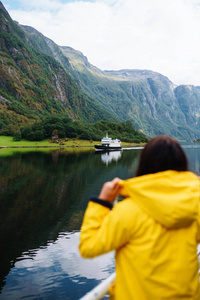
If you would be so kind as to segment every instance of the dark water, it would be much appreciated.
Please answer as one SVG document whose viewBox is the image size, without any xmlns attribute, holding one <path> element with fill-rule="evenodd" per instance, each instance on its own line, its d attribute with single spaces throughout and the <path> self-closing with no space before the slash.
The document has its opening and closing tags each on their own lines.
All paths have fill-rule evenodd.
<svg viewBox="0 0 200 300">
<path fill-rule="evenodd" d="M 140 149 L 134 149 L 121 152 L 114 152 L 102 154 L 97 154 L 92 150 L 88 152 L 74 153 L 54 151 L 49 153 L 37 152 L 18 152 L 8 155 L 0 150 L 0 291 L 0 299 L 70 299 L 74 300 L 78 299 L 114 271 L 114 252 L 91 260 L 85 260 L 80 257 L 78 250 L 79 232 L 83 217 L 90 195 L 98 195 L 103 182 L 110 180 L 116 176 L 125 179 L 131 177 L 136 167 Z M 190 163 L 190 169 L 200 175 L 200 145 L 189 146 L 185 144 L 184 148 Z"/>
</svg>

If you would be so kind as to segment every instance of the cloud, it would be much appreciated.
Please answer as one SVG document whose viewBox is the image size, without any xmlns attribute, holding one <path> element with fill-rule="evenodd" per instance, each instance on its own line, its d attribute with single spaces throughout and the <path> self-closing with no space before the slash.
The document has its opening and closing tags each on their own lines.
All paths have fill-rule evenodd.
<svg viewBox="0 0 200 300">
<path fill-rule="evenodd" d="M 55 0 L 32 0 L 34 1 L 26 0 L 17 0 L 20 2 L 21 6 L 25 8 L 26 10 L 33 9 L 39 10 L 42 9 L 49 11 L 60 9 L 62 8 L 62 2 Z"/>
<path fill-rule="evenodd" d="M 32 1 L 26 0 L 20 0 L 24 3 L 25 10 L 9 10 L 10 15 L 20 23 L 32 26 L 60 45 L 70 46 L 83 52 L 88 58 L 91 63 L 102 69 L 122 69 L 126 68 L 139 69 L 148 69 L 159 72 L 169 77 L 176 84 L 186 83 L 200 84 L 200 73 L 199 69 L 200 61 L 200 44 L 199 40 L 200 30 L 200 2 L 196 0 L 143 0 L 139 1 L 135 0 L 107 0 L 85 1 L 68 1 L 66 4 L 60 1 L 48 0 L 36 0 Z"/>
</svg>

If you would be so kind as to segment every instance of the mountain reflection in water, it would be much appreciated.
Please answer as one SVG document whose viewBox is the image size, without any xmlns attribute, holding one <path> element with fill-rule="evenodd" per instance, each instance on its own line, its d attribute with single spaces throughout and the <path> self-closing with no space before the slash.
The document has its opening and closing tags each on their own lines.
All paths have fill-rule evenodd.
<svg viewBox="0 0 200 300">
<path fill-rule="evenodd" d="M 40 152 L 17 152 L 12 155 L 6 156 L 2 150 L 0 154 L 0 271 L 0 286 L 1 290 L 0 299 L 19 299 L 24 296 L 36 300 L 41 292 L 42 299 L 49 298 L 49 292 L 45 294 L 46 289 L 42 282 L 42 275 L 47 271 L 52 280 L 52 286 L 62 286 L 61 291 L 52 288 L 51 295 L 56 292 L 56 299 L 62 297 L 73 299 L 77 299 L 97 283 L 96 278 L 89 279 L 82 284 L 80 280 L 75 281 L 66 271 L 59 267 L 60 250 L 51 258 L 52 266 L 44 270 L 37 268 L 37 262 L 36 257 L 42 255 L 44 264 L 49 265 L 49 258 L 43 255 L 53 248 L 54 243 L 60 244 L 67 237 L 71 242 L 78 233 L 72 233 L 80 230 L 82 220 L 90 195 L 98 194 L 104 181 L 120 175 L 122 179 L 132 176 L 137 161 L 138 151 L 121 156 L 119 160 L 110 162 L 108 166 L 103 163 L 100 156 L 93 151 L 77 153 L 61 152 L 56 150 L 50 153 Z M 69 252 L 67 248 L 71 248 L 73 243 L 69 242 L 63 246 L 66 253 L 71 253 L 71 265 L 75 264 L 77 269 L 77 255 L 73 252 Z M 102 261 L 96 273 L 101 272 L 106 278 L 108 273 L 101 269 Z M 31 263 L 36 265 L 26 268 L 20 267 Z M 74 288 L 74 293 L 68 288 L 69 282 Z M 70 234 L 61 239 L 61 233 Z M 89 269 L 84 268 L 86 275 Z M 80 279 L 80 273 L 75 274 Z M 78 252 L 78 241 L 76 247 Z M 61 281 L 65 279 L 65 284 Z"/>
<path fill-rule="evenodd" d="M 78 250 L 79 232 L 83 217 L 90 195 L 98 195 L 103 183 L 117 176 L 123 179 L 131 177 L 136 169 L 140 149 L 125 151 L 118 153 L 101 153 L 96 155 L 94 151 L 71 153 L 67 151 L 39 152 L 17 152 L 8 156 L 0 150 L 0 271 L 0 299 L 20 299 L 24 298 L 35 299 L 78 299 L 95 286 L 101 280 L 105 278 L 114 271 L 114 254 L 110 253 L 91 260 L 85 260 L 81 258 Z M 191 170 L 200 175 L 200 147 L 194 148 L 185 147 L 185 151 L 188 156 Z"/>
</svg>

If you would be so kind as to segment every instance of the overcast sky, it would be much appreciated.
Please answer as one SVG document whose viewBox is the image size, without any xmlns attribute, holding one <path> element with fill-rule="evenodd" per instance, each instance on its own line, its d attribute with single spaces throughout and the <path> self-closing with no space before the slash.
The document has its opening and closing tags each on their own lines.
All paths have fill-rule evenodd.
<svg viewBox="0 0 200 300">
<path fill-rule="evenodd" d="M 32 26 L 59 45 L 71 47 L 82 52 L 88 59 L 90 63 L 103 70 L 136 69 L 146 69 L 158 72 L 166 76 L 175 84 L 187 84 L 200 85 L 200 0 L 81 0 L 1 0 L 13 19 L 24 25 Z"/>
</svg>

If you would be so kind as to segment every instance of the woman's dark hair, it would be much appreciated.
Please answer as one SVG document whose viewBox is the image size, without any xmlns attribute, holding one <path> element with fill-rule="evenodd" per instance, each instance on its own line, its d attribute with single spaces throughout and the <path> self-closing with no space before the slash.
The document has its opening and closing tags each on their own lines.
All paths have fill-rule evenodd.
<svg viewBox="0 0 200 300">
<path fill-rule="evenodd" d="M 174 139 L 163 135 L 164 136 L 159 136 L 152 139 L 148 142 L 142 151 L 140 156 L 138 168 L 136 172 L 136 176 L 139 176 L 147 174 L 155 173 L 168 170 L 184 171 L 188 171 L 188 163 L 187 158 L 182 148 L 178 142 Z"/>
</svg>

